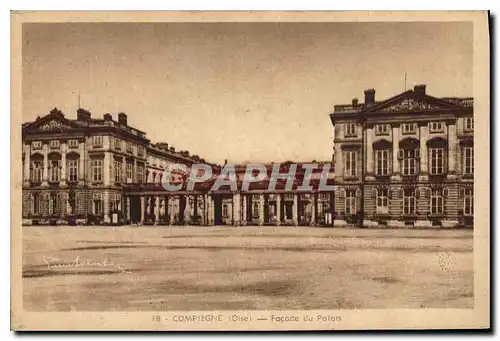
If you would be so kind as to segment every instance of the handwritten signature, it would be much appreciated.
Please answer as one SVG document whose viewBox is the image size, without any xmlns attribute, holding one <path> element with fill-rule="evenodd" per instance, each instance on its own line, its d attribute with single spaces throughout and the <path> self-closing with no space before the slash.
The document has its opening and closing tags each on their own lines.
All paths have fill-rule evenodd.
<svg viewBox="0 0 500 341">
<path fill-rule="evenodd" d="M 61 261 L 57 258 L 51 257 L 47 257 L 43 256 L 42 258 L 47 265 L 49 269 L 60 268 L 67 268 L 90 267 L 100 267 L 98 268 L 104 267 L 113 268 L 121 272 L 130 273 L 130 271 L 126 270 L 123 265 L 111 262 L 106 258 L 102 260 L 94 261 L 96 260 L 83 260 L 78 256 L 71 262 L 65 262 Z"/>
</svg>

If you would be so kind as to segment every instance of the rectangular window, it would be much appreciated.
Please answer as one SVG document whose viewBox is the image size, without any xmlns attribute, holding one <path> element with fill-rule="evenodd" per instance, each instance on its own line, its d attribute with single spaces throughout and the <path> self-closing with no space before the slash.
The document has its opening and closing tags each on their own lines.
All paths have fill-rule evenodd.
<svg viewBox="0 0 500 341">
<path fill-rule="evenodd" d="M 377 189 L 376 198 L 376 212 L 379 214 L 387 214 L 388 212 L 389 205 L 388 190 L 387 188 L 380 188 L 382 189 Z"/>
<path fill-rule="evenodd" d="M 345 152 L 344 153 L 344 164 L 345 166 L 344 171 L 344 175 L 347 176 L 356 176 L 357 174 L 356 160 L 357 156 L 357 152 L 355 151 L 347 151 Z"/>
<path fill-rule="evenodd" d="M 92 139 L 92 143 L 93 147 L 102 147 L 103 145 L 103 137 L 101 136 L 93 136 Z"/>
<path fill-rule="evenodd" d="M 417 128 L 417 124 L 415 123 L 403 123 L 402 126 L 402 130 L 403 134 L 410 134 L 415 133 Z"/>
<path fill-rule="evenodd" d="M 138 156 L 142 156 L 141 157 L 145 155 L 144 151 L 144 147 L 142 146 L 137 146 L 137 152 Z"/>
<path fill-rule="evenodd" d="M 445 152 L 443 148 L 430 148 L 429 150 L 430 166 L 430 174 L 436 175 L 439 174 L 444 174 L 445 170 Z"/>
<path fill-rule="evenodd" d="M 76 140 L 72 139 L 74 140 L 69 140 L 68 143 L 69 148 L 78 148 L 79 142 L 78 144 L 78 140 Z"/>
<path fill-rule="evenodd" d="M 68 160 L 67 163 L 67 173 L 68 181 L 71 182 L 77 182 L 78 180 L 78 160 Z"/>
<path fill-rule="evenodd" d="M 431 122 L 430 125 L 430 132 L 444 132 L 444 123 L 442 122 Z"/>
<path fill-rule="evenodd" d="M 464 119 L 464 130 L 467 131 L 473 131 L 474 129 L 474 121 L 473 117 L 468 117 Z"/>
<path fill-rule="evenodd" d="M 464 215 L 468 216 L 472 216 L 474 211 L 473 204 L 473 190 L 471 189 L 465 189 L 464 192 L 464 203 L 463 201 L 464 209 Z"/>
<path fill-rule="evenodd" d="M 121 141 L 120 139 L 115 137 L 114 140 L 114 149 L 117 150 L 121 150 Z"/>
<path fill-rule="evenodd" d="M 354 190 L 346 190 L 345 207 L 345 213 L 348 215 L 356 215 L 357 213 L 357 204 L 356 191 Z"/>
<path fill-rule="evenodd" d="M 114 160 L 114 170 L 115 182 L 120 183 L 118 182 L 122 182 L 122 162 L 117 160 Z"/>
<path fill-rule="evenodd" d="M 132 153 L 133 151 L 132 143 L 130 142 L 126 142 L 126 150 L 128 153 Z"/>
<path fill-rule="evenodd" d="M 258 203 L 253 203 L 253 218 L 259 218 L 259 207 Z"/>
<path fill-rule="evenodd" d="M 375 166 L 376 164 L 375 170 L 377 175 L 388 175 L 389 163 L 389 150 L 376 150 L 375 153 Z"/>
<path fill-rule="evenodd" d="M 52 160 L 50 161 L 49 162 L 49 181 L 52 182 L 59 182 L 60 180 L 60 172 L 61 168 L 60 165 L 60 161 L 56 160 Z"/>
<path fill-rule="evenodd" d="M 225 218 L 229 217 L 228 210 L 228 206 L 229 205 L 225 204 L 223 206 L 223 217 Z"/>
<path fill-rule="evenodd" d="M 346 123 L 345 126 L 345 136 L 348 137 L 353 137 L 357 136 L 357 127 L 355 123 Z"/>
<path fill-rule="evenodd" d="M 133 176 L 133 164 L 131 163 L 127 163 L 126 168 L 127 183 L 128 183 L 132 182 Z"/>
<path fill-rule="evenodd" d="M 403 213 L 406 215 L 415 214 L 416 212 L 416 205 L 415 190 L 413 189 L 406 189 L 402 192 L 404 192 L 403 201 Z"/>
<path fill-rule="evenodd" d="M 416 175 L 417 173 L 417 158 L 418 154 L 417 149 L 405 149 L 399 151 L 402 153 L 403 161 L 403 175 Z"/>
<path fill-rule="evenodd" d="M 31 175 L 30 177 L 32 181 L 33 182 L 37 183 L 42 181 L 43 166 L 43 162 L 41 161 L 32 161 L 31 164 Z"/>
<path fill-rule="evenodd" d="M 60 141 L 58 140 L 51 140 L 50 143 L 50 148 L 52 149 L 56 149 L 60 147 Z"/>
<path fill-rule="evenodd" d="M 443 193 L 441 189 L 433 189 L 431 192 L 430 210 L 431 214 L 443 214 L 444 212 L 444 202 Z"/>
<path fill-rule="evenodd" d="M 92 180 L 95 182 L 99 182 L 103 181 L 103 160 L 101 159 L 95 159 L 91 161 L 91 168 Z"/>
<path fill-rule="evenodd" d="M 463 164 L 464 174 L 473 174 L 474 172 L 474 151 L 473 147 L 464 147 L 463 150 Z"/>
<path fill-rule="evenodd" d="M 41 149 L 42 147 L 42 142 L 40 141 L 33 141 L 32 144 L 32 148 L 35 150 Z"/>
<path fill-rule="evenodd" d="M 376 136 L 377 135 L 386 135 L 389 133 L 390 125 L 388 124 L 377 124 L 375 127 Z"/>
<path fill-rule="evenodd" d="M 143 166 L 141 165 L 137 165 L 137 183 L 142 183 L 144 182 L 143 175 Z"/>
</svg>

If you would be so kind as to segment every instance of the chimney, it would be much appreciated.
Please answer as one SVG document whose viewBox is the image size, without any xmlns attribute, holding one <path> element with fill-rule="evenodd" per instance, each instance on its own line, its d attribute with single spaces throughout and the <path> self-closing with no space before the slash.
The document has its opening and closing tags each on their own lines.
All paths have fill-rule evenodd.
<svg viewBox="0 0 500 341">
<path fill-rule="evenodd" d="M 352 106 L 357 106 L 358 104 L 358 99 L 357 98 L 353 98 L 352 101 Z"/>
<path fill-rule="evenodd" d="M 77 111 L 77 120 L 80 121 L 89 121 L 91 118 L 91 113 L 85 109 L 79 108 Z"/>
<path fill-rule="evenodd" d="M 224 160 L 224 165 L 228 164 L 227 163 L 227 159 Z"/>
<path fill-rule="evenodd" d="M 118 114 L 118 121 L 120 125 L 128 126 L 127 125 L 127 115 L 124 113 L 122 112 Z"/>
<path fill-rule="evenodd" d="M 414 87 L 414 91 L 416 95 L 421 96 L 426 94 L 426 86 L 425 84 L 421 84 L 419 85 L 415 85 Z"/>
<path fill-rule="evenodd" d="M 112 115 L 108 113 L 106 113 L 105 115 L 104 113 L 104 117 L 103 115 L 105 121 L 112 121 Z"/>
<path fill-rule="evenodd" d="M 375 90 L 373 89 L 369 89 L 364 91 L 365 99 L 365 105 L 367 105 L 367 106 L 375 104 Z"/>
</svg>

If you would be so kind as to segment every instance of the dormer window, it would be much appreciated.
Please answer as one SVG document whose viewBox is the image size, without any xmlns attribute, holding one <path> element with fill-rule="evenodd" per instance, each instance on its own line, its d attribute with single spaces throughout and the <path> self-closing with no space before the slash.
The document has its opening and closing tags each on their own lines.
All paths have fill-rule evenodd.
<svg viewBox="0 0 500 341">
<path fill-rule="evenodd" d="M 432 133 L 440 133 L 444 132 L 444 123 L 442 122 L 431 122 L 429 125 L 431 134 Z"/>
<path fill-rule="evenodd" d="M 357 136 L 357 127 L 355 123 L 346 123 L 345 126 L 345 136 L 348 137 L 353 137 Z"/>
<path fill-rule="evenodd" d="M 53 149 L 58 149 L 60 146 L 60 141 L 58 140 L 51 140 L 50 143 L 50 148 Z"/>
<path fill-rule="evenodd" d="M 473 131 L 474 129 L 474 122 L 473 117 L 466 117 L 464 120 L 464 130 L 467 131 Z"/>
<path fill-rule="evenodd" d="M 385 135 L 389 134 L 390 125 L 388 124 L 377 124 L 375 127 L 376 136 L 377 135 Z"/>
<path fill-rule="evenodd" d="M 33 141 L 32 144 L 33 149 L 36 150 L 41 149 L 42 147 L 42 142 L 40 141 Z"/>
<path fill-rule="evenodd" d="M 402 133 L 405 134 L 412 134 L 416 133 L 417 128 L 417 124 L 415 123 L 403 123 L 402 126 Z"/>
</svg>

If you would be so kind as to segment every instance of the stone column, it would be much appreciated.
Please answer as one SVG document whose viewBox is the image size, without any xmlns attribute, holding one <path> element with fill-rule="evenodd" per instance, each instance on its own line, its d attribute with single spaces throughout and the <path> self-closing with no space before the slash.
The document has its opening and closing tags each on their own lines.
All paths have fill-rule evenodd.
<svg viewBox="0 0 500 341">
<path fill-rule="evenodd" d="M 43 156 L 43 168 L 42 181 L 42 185 L 47 185 L 48 183 L 48 144 L 44 143 L 43 144 L 42 148 Z"/>
<path fill-rule="evenodd" d="M 247 217 L 247 195 L 243 194 L 242 195 L 243 200 L 242 213 L 242 225 L 246 226 L 248 218 Z"/>
<path fill-rule="evenodd" d="M 259 197 L 259 226 L 262 226 L 264 223 L 264 194 L 261 193 Z"/>
<path fill-rule="evenodd" d="M 110 156 L 111 156 L 109 152 L 105 152 L 104 154 L 103 169 L 103 173 L 104 179 L 103 177 L 103 182 L 105 186 L 109 186 L 111 181 L 110 177 L 111 175 L 111 163 Z"/>
<path fill-rule="evenodd" d="M 155 198 L 155 222 L 157 225 L 160 221 L 160 198 L 161 197 L 157 196 Z"/>
<path fill-rule="evenodd" d="M 169 225 L 172 225 L 173 223 L 174 215 L 173 202 L 173 198 L 172 196 L 168 196 L 167 199 L 167 204 L 166 202 L 167 207 L 167 211 L 169 216 Z"/>
<path fill-rule="evenodd" d="M 24 175 L 24 181 L 26 185 L 29 185 L 30 181 L 30 165 L 31 161 L 30 160 L 31 152 L 31 148 L 30 144 L 25 144 L 25 150 L 24 169 L 23 167 Z"/>
<path fill-rule="evenodd" d="M 102 193 L 103 199 L 104 221 L 106 223 L 110 223 L 110 214 L 109 216 L 110 207 L 109 202 L 110 204 L 110 194 L 107 190 L 106 192 Z"/>
<path fill-rule="evenodd" d="M 297 194 L 293 194 L 293 199 L 292 216 L 293 224 L 294 226 L 298 226 L 298 199 Z"/>
<path fill-rule="evenodd" d="M 374 173 L 373 149 L 373 127 L 370 127 L 366 129 L 366 173 L 370 175 Z"/>
<path fill-rule="evenodd" d="M 428 171 L 428 153 L 427 142 L 429 138 L 429 128 L 427 124 L 423 124 L 425 125 L 420 126 L 420 173 L 423 175 L 427 175 Z"/>
<path fill-rule="evenodd" d="M 67 145 L 65 141 L 61 146 L 61 164 L 62 162 L 61 169 L 61 182 L 60 186 L 64 187 L 67 183 L 66 184 L 67 178 L 67 166 L 66 162 Z"/>
<path fill-rule="evenodd" d="M 213 198 L 210 198 L 209 203 L 210 201 L 210 224 L 213 225 L 215 224 L 215 217 L 214 202 Z"/>
<path fill-rule="evenodd" d="M 455 124 L 451 124 L 449 125 L 448 126 L 448 173 L 451 174 L 455 174 L 456 172 L 456 156 L 455 154 L 457 141 L 456 126 Z"/>
<path fill-rule="evenodd" d="M 81 142 L 79 145 L 79 152 L 80 156 L 79 161 L 79 177 L 78 177 L 80 184 L 82 184 L 86 181 L 85 176 L 86 159 L 85 152 L 85 142 Z"/>
<path fill-rule="evenodd" d="M 146 210 L 145 200 L 144 196 L 141 196 L 140 199 L 141 210 L 140 223 L 143 224 L 144 224 L 145 218 L 145 208 Z"/>
<path fill-rule="evenodd" d="M 235 193 L 233 197 L 233 210 L 234 214 L 233 217 L 234 225 L 236 226 L 240 226 L 241 224 L 241 194 L 237 193 Z"/>
<path fill-rule="evenodd" d="M 131 209 L 130 198 L 131 197 L 127 196 L 126 201 L 126 215 L 127 223 L 130 222 L 130 211 Z"/>
<path fill-rule="evenodd" d="M 281 216 L 281 196 L 280 194 L 276 194 L 276 225 L 279 226 L 280 226 L 281 222 L 280 218 Z"/>
<path fill-rule="evenodd" d="M 316 224 L 316 214 L 317 198 L 317 194 L 313 193 L 312 196 L 312 209 L 310 225 L 313 226 L 317 225 Z"/>
<path fill-rule="evenodd" d="M 122 162 L 122 182 L 125 183 L 126 183 L 126 157 L 123 157 Z"/>
<path fill-rule="evenodd" d="M 392 130 L 393 155 L 393 173 L 400 173 L 400 166 L 398 157 L 399 151 L 399 126 L 394 126 L 393 125 Z"/>
</svg>

